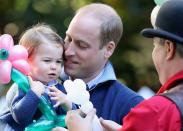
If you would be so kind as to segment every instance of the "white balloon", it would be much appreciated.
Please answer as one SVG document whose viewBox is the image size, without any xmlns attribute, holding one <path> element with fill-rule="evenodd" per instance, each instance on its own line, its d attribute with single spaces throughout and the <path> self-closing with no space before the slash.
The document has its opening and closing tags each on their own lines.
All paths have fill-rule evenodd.
<svg viewBox="0 0 183 131">
<path fill-rule="evenodd" d="M 84 104 L 88 102 L 89 100 L 90 95 L 89 94 L 87 91 L 82 91 L 84 92 L 71 92 L 67 94 L 67 98 L 71 101 L 77 104 L 83 105 Z"/>
<path fill-rule="evenodd" d="M 70 93 L 68 92 L 72 91 L 73 86 L 74 86 L 72 81 L 70 80 L 66 80 L 63 84 L 64 87 L 67 93 Z"/>
<path fill-rule="evenodd" d="M 155 24 L 156 19 L 158 12 L 160 8 L 159 4 L 158 6 L 157 4 L 152 11 L 151 13 L 151 17 L 150 20 L 151 18 L 151 23 L 154 28 L 156 27 Z"/>
<path fill-rule="evenodd" d="M 93 104 L 89 101 L 82 106 L 81 106 L 80 110 L 81 108 L 82 112 L 86 114 L 90 112 L 93 108 Z"/>
<path fill-rule="evenodd" d="M 75 79 L 74 82 L 75 89 L 76 88 L 80 91 L 85 91 L 86 89 L 86 85 L 84 81 L 80 79 Z"/>
<path fill-rule="evenodd" d="M 73 102 L 73 103 L 81 105 L 80 110 L 81 108 L 82 112 L 86 114 L 91 111 L 92 108 L 93 110 L 93 104 L 89 101 L 90 95 L 88 91 L 86 89 L 86 84 L 81 79 L 77 79 L 73 81 L 69 80 L 67 80 L 64 82 L 64 86 L 67 92 L 66 99 L 68 99 L 68 100 Z M 99 120 L 97 116 L 95 115 L 92 125 L 92 130 L 95 131 L 103 131 L 103 127 L 101 125 Z"/>
</svg>

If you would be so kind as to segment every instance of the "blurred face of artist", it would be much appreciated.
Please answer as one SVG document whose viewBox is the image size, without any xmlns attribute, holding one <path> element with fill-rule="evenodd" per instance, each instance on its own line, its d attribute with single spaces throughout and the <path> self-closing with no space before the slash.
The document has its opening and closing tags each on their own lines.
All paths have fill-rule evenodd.
<svg viewBox="0 0 183 131">
<path fill-rule="evenodd" d="M 35 80 L 43 82 L 44 84 L 48 84 L 47 83 L 58 78 L 60 74 L 61 70 L 62 63 L 63 47 L 61 44 L 55 44 L 46 42 L 42 44 L 41 44 L 35 49 L 33 53 L 29 59 L 29 63 L 31 68 L 31 71 L 30 76 Z"/>
<path fill-rule="evenodd" d="M 71 22 L 66 33 L 65 43 L 64 48 L 65 46 L 65 57 L 64 68 L 66 73 L 74 79 L 76 78 L 80 78 L 87 82 L 91 80 L 97 76 L 103 68 L 107 61 L 109 57 L 107 47 L 108 49 L 107 45 L 101 47 L 100 32 L 100 26 L 101 22 L 93 17 L 85 15 L 76 15 Z"/>
<path fill-rule="evenodd" d="M 164 77 L 165 79 L 166 65 L 167 67 L 166 57 L 167 53 L 166 55 L 166 49 L 164 44 L 164 40 L 163 40 L 159 38 L 155 37 L 153 40 L 153 44 L 154 46 L 152 54 L 152 58 L 156 69 L 159 76 L 159 79 L 162 85 L 165 82 Z"/>
</svg>

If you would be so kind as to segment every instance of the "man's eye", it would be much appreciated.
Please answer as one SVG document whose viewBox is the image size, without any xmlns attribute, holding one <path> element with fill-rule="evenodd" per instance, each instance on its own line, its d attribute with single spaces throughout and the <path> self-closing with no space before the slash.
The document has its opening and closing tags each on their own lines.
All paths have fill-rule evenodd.
<svg viewBox="0 0 183 131">
<path fill-rule="evenodd" d="M 85 43 L 81 42 L 79 42 L 77 43 L 80 48 L 85 49 L 88 47 Z"/>
<path fill-rule="evenodd" d="M 80 45 L 79 47 L 83 49 L 86 49 L 88 47 Z"/>
</svg>

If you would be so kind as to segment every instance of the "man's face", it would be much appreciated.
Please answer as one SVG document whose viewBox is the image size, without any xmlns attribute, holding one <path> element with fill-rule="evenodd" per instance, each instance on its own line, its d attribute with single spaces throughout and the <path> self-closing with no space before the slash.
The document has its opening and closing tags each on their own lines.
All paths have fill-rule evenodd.
<svg viewBox="0 0 183 131">
<path fill-rule="evenodd" d="M 104 66 L 107 60 L 104 55 L 105 55 L 106 47 L 104 46 L 101 50 L 100 47 L 100 21 L 96 20 L 94 17 L 77 15 L 73 19 L 70 24 L 66 33 L 65 44 L 65 57 L 64 68 L 66 73 L 74 79 L 76 78 L 80 78 L 87 82 L 94 78 L 101 70 Z"/>
</svg>

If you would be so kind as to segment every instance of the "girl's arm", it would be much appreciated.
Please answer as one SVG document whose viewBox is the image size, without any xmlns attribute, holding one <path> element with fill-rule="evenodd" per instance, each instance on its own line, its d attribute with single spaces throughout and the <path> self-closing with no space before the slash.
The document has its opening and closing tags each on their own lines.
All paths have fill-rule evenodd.
<svg viewBox="0 0 183 131">
<path fill-rule="evenodd" d="M 30 85 L 31 85 L 31 89 L 26 93 L 25 93 L 20 89 L 18 89 L 18 92 L 14 99 L 13 98 L 12 103 L 10 109 L 13 117 L 16 122 L 20 124 L 26 125 L 32 123 L 33 117 L 35 115 L 37 108 L 38 110 L 38 105 L 40 100 L 39 98 L 44 91 L 44 86 L 43 84 L 39 82 L 35 82 L 29 79 Z"/>
</svg>

